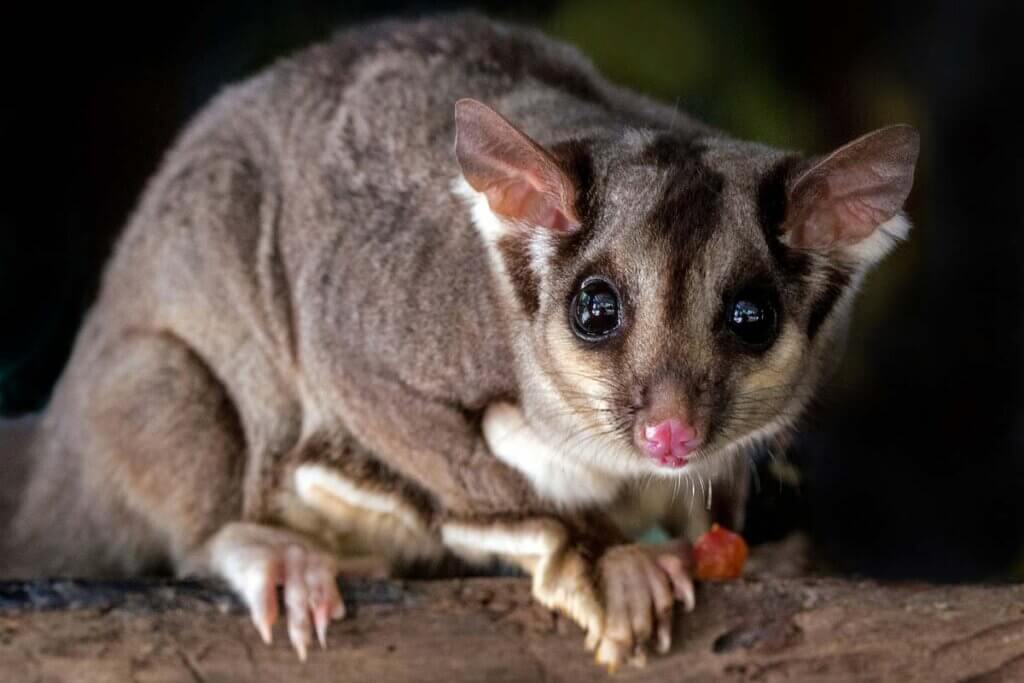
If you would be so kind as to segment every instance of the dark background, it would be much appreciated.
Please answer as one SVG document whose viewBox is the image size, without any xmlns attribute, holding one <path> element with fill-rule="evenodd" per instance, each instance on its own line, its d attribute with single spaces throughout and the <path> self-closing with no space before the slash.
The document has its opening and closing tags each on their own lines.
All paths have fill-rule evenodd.
<svg viewBox="0 0 1024 683">
<path fill-rule="evenodd" d="M 910 239 L 870 278 L 861 300 L 843 370 L 827 391 L 790 456 L 804 474 L 798 489 L 782 485 L 764 467 L 747 534 L 755 541 L 773 538 L 796 526 L 809 530 L 824 558 L 844 569 L 888 577 L 971 579 L 1018 571 L 1024 532 L 1024 408 L 1022 401 L 1022 230 L 1024 226 L 1024 143 L 1017 99 L 1024 77 L 1017 31 L 1024 16 L 1009 3 L 859 1 L 842 10 L 823 2 L 773 3 L 571 0 L 506 6 L 495 2 L 475 5 L 490 14 L 530 23 L 577 44 L 612 78 L 680 105 L 737 135 L 808 151 L 824 152 L 868 130 L 899 120 L 914 124 L 922 133 L 921 163 L 908 209 L 917 226 Z M 275 57 L 326 36 L 336 26 L 377 16 L 451 9 L 459 3 L 393 2 L 251 2 L 237 1 L 68 11 L 42 2 L 33 10 L 6 11 L 0 35 L 0 180 L 0 412 L 12 416 L 42 405 L 68 354 L 77 325 L 93 296 L 101 264 L 147 178 L 182 124 L 223 84 L 252 73 Z"/>
</svg>

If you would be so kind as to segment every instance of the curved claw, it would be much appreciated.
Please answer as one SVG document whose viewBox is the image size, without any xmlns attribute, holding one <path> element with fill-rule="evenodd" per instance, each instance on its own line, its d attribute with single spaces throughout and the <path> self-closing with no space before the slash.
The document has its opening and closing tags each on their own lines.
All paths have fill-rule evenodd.
<svg viewBox="0 0 1024 683">
<path fill-rule="evenodd" d="M 321 647 L 326 647 L 329 621 L 345 617 L 345 607 L 335 581 L 339 570 L 338 559 L 302 536 L 280 529 L 251 524 L 237 523 L 224 528 L 210 543 L 211 566 L 242 598 L 262 639 L 269 645 L 273 639 L 273 627 L 279 616 L 277 586 L 283 587 L 284 606 L 289 639 L 300 660 L 305 661 L 315 633 Z"/>
</svg>

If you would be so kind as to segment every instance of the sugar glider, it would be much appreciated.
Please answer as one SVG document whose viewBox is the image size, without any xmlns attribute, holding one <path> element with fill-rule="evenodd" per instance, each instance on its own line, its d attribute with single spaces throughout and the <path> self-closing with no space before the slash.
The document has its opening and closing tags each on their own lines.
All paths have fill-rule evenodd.
<svg viewBox="0 0 1024 683">
<path fill-rule="evenodd" d="M 641 482 L 691 485 L 729 471 L 751 446 L 787 434 L 837 355 L 854 295 L 864 276 L 909 230 L 902 208 L 912 184 L 919 136 L 905 124 L 876 130 L 826 155 L 810 156 L 738 140 L 673 108 L 606 81 L 578 51 L 535 32 L 469 14 L 353 27 L 223 91 L 187 126 L 152 179 L 120 238 L 52 399 L 25 442 L 32 470 L 1 561 L 4 574 L 130 575 L 161 568 L 223 578 L 243 597 L 266 640 L 280 611 L 275 587 L 282 586 L 288 634 L 300 656 L 345 611 L 334 577 L 368 552 L 397 564 L 452 554 L 471 560 L 500 560 L 531 574 L 535 599 L 580 623 L 599 662 L 610 667 L 670 648 L 672 603 L 694 601 L 683 545 L 642 546 L 631 542 L 611 511 L 644 503 Z"/>
</svg>

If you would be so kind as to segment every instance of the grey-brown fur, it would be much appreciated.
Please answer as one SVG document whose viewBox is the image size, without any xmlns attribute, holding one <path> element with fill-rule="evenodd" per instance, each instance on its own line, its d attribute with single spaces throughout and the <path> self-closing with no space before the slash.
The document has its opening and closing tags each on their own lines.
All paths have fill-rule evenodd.
<svg viewBox="0 0 1024 683">
<path fill-rule="evenodd" d="M 637 306 L 658 308 L 670 324 L 622 336 L 616 346 L 586 361 L 615 389 L 622 421 L 644 382 L 662 372 L 696 393 L 721 447 L 786 410 L 792 394 L 802 400 L 839 328 L 830 309 L 845 306 L 863 265 L 815 254 L 791 256 L 803 265 L 791 273 L 777 264 L 778 252 L 757 193 L 773 172 L 783 186 L 794 179 L 776 170 L 791 155 L 728 138 L 676 110 L 606 83 L 577 52 L 534 33 L 467 15 L 409 23 L 388 22 L 346 31 L 224 92 L 187 128 L 150 182 L 108 265 L 98 300 L 80 332 L 71 360 L 30 446 L 35 470 L 0 573 L 113 574 L 187 565 L 217 528 L 236 519 L 271 521 L 283 469 L 312 452 L 342 453 L 353 441 L 380 463 L 370 468 L 435 518 L 556 515 L 557 506 L 538 497 L 518 472 L 492 457 L 479 432 L 480 412 L 497 399 L 515 400 L 537 421 L 550 419 L 551 404 L 535 399 L 537 374 L 558 374 L 544 334 L 563 322 L 574 281 L 595 268 L 617 276 Z M 511 281 L 499 277 L 452 183 L 460 174 L 453 151 L 453 103 L 467 97 L 486 102 L 551 151 L 581 188 L 578 210 L 585 223 L 542 274 L 535 272 L 514 239 L 501 247 Z M 754 271 L 778 286 L 801 342 L 799 391 L 767 393 L 757 411 L 735 403 L 737 381 L 761 361 L 732 349 L 718 325 L 724 293 Z M 630 287 L 641 273 L 656 275 L 660 295 Z M 730 427 L 726 416 L 742 409 L 744 423 Z M 571 394 L 573 384 L 562 375 L 554 383 Z M 831 273 L 838 268 L 851 271 L 841 283 Z"/>
</svg>

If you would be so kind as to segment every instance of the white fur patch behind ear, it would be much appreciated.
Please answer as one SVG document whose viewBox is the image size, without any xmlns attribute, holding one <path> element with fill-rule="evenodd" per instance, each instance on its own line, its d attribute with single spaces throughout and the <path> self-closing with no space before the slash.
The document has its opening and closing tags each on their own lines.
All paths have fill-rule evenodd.
<svg viewBox="0 0 1024 683">
<path fill-rule="evenodd" d="M 911 223 L 905 214 L 901 212 L 895 216 L 879 226 L 869 237 L 857 243 L 844 248 L 845 252 L 851 255 L 857 263 L 865 267 L 872 267 L 882 260 L 897 244 L 907 238 L 911 229 Z"/>
<path fill-rule="evenodd" d="M 534 273 L 544 273 L 555 252 L 555 241 L 548 235 L 541 233 L 533 236 L 529 244 L 530 259 L 530 263 Z"/>
<path fill-rule="evenodd" d="M 474 189 L 461 175 L 451 182 L 451 191 L 468 206 L 472 222 L 487 248 L 493 267 L 505 275 L 506 293 L 514 300 L 514 292 L 508 288 L 509 283 L 505 263 L 497 246 L 500 239 L 519 227 L 499 216 L 492 211 L 485 194 Z M 534 231 L 528 234 L 523 230 L 520 239 L 528 240 L 527 248 L 533 273 L 539 276 L 546 271 L 546 267 L 555 251 L 555 238 L 545 231 Z"/>
<path fill-rule="evenodd" d="M 489 247 L 496 245 L 499 239 L 514 229 L 513 225 L 493 212 L 484 193 L 474 190 L 463 176 L 458 176 L 451 184 L 451 191 L 468 205 L 474 226 Z M 525 239 L 529 239 L 530 262 L 535 272 L 541 273 L 555 251 L 555 242 L 553 237 L 543 231 L 537 231 Z"/>
<path fill-rule="evenodd" d="M 473 224 L 488 245 L 494 245 L 509 230 L 509 226 L 491 210 L 486 194 L 476 191 L 461 174 L 451 183 L 451 189 L 454 194 L 466 203 L 469 208 Z"/>
</svg>

